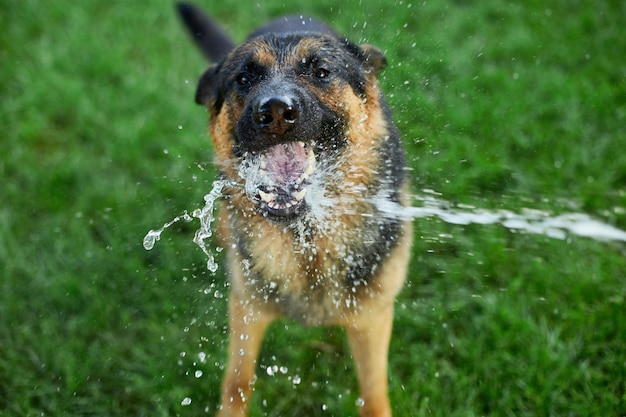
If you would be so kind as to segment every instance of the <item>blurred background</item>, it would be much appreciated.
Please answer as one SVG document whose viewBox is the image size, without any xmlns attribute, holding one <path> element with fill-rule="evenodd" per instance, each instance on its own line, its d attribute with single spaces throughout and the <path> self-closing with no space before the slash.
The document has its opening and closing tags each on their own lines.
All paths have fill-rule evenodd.
<svg viewBox="0 0 626 417">
<path fill-rule="evenodd" d="M 228 287 L 222 266 L 214 275 L 206 270 L 206 257 L 192 241 L 197 222 L 180 222 L 165 231 L 152 252 L 142 248 L 143 236 L 176 216 L 200 207 L 216 176 L 206 125 L 207 112 L 193 103 L 196 81 L 207 65 L 179 23 L 172 2 L 2 0 L 0 8 L 0 416 L 138 416 L 215 415 L 226 356 Z M 197 1 L 238 41 L 268 19 L 287 13 L 303 13 L 322 18 L 356 42 L 374 43 L 384 51 L 390 64 L 380 78 L 407 148 L 415 196 L 433 195 L 467 209 L 540 210 L 555 214 L 579 211 L 626 230 L 626 36 L 626 2 L 532 1 L 517 4 L 506 1 L 273 1 Z M 605 416 L 626 414 L 626 249 L 624 242 L 602 242 L 571 236 L 558 239 L 521 233 L 498 225 L 453 225 L 428 217 L 416 220 L 414 253 L 409 280 L 399 298 L 390 358 L 390 399 L 396 416 Z M 335 328 L 308 329 L 283 320 L 273 325 L 263 345 L 252 416 L 356 416 L 359 393 L 343 330 Z"/>
</svg>

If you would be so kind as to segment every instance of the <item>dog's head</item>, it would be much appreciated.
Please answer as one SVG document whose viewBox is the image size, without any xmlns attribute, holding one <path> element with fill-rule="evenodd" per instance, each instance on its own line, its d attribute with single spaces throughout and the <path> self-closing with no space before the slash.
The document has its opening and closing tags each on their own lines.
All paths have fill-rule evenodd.
<svg viewBox="0 0 626 417">
<path fill-rule="evenodd" d="M 292 219 L 306 212 L 311 193 L 307 191 L 316 178 L 337 167 L 341 159 L 344 180 L 359 173 L 349 167 L 351 155 L 356 155 L 365 161 L 380 143 L 375 144 L 386 132 L 376 85 L 376 75 L 385 65 L 385 58 L 377 48 L 369 45 L 357 45 L 331 34 L 289 33 L 276 34 L 266 33 L 254 37 L 232 50 L 224 59 L 210 67 L 201 77 L 195 101 L 206 106 L 210 113 L 210 128 L 220 169 L 231 181 L 244 182 L 247 195 L 257 210 L 267 217 L 284 220 Z"/>
</svg>

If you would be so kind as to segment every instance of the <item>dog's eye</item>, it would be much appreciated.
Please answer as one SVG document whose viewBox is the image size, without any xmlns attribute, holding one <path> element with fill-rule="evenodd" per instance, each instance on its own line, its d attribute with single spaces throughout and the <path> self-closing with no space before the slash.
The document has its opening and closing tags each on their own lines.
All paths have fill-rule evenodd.
<svg viewBox="0 0 626 417">
<path fill-rule="evenodd" d="M 328 77 L 330 73 L 329 70 L 328 70 L 324 68 L 316 68 L 313 72 L 313 76 L 316 78 L 320 79 L 324 79 Z"/>
<path fill-rule="evenodd" d="M 251 77 L 246 73 L 241 73 L 237 75 L 236 80 L 238 84 L 243 86 L 249 84 L 251 80 Z"/>
<path fill-rule="evenodd" d="M 243 72 L 243 73 L 238 74 L 236 78 L 236 82 L 240 85 L 245 86 L 251 83 L 252 79 L 252 77 L 247 73 Z"/>
</svg>

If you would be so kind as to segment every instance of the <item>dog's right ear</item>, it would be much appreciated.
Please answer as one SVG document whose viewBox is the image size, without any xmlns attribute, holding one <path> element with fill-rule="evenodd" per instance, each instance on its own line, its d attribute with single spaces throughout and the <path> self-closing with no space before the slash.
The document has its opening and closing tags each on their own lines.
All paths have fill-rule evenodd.
<svg viewBox="0 0 626 417">
<path fill-rule="evenodd" d="M 218 76 L 221 64 L 213 64 L 203 73 L 199 80 L 195 96 L 195 103 L 208 107 L 211 112 L 218 112 L 221 105 L 220 93 Z"/>
</svg>

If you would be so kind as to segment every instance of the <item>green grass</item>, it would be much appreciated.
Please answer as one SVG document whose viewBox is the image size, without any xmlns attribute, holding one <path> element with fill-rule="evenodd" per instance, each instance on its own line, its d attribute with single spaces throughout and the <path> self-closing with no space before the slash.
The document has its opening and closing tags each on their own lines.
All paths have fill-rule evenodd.
<svg viewBox="0 0 626 417">
<path fill-rule="evenodd" d="M 206 271 L 204 254 L 190 241 L 197 224 L 176 224 L 149 253 L 140 246 L 144 234 L 186 210 L 199 207 L 215 176 L 204 111 L 192 103 L 196 79 L 206 65 L 180 26 L 169 1 L 137 2 L 4 0 L 0 8 L 0 416 L 142 416 L 213 415 L 217 407 L 227 339 L 225 308 L 228 291 L 221 267 L 214 277 Z M 530 1 L 516 5 L 506 1 L 388 2 L 268 1 L 263 5 L 225 0 L 207 7 L 238 39 L 267 18 L 297 11 L 326 17 L 340 31 L 383 48 L 390 63 L 381 79 L 407 147 L 416 193 L 432 188 L 449 200 L 489 208 L 539 208 L 558 212 L 578 210 L 626 229 L 626 68 L 625 6 L 626 2 Z M 500 226 L 452 225 L 433 219 L 415 220 L 415 242 L 409 282 L 399 298 L 390 358 L 390 391 L 395 416 L 618 416 L 626 414 L 626 249 L 623 243 L 602 243 L 580 238 L 561 240 L 512 232 Z M 252 415 L 356 416 L 356 381 L 344 333 L 339 329 L 305 329 L 285 321 L 273 325 L 263 347 Z M 273 377 L 265 370 L 277 366 Z"/>
</svg>

